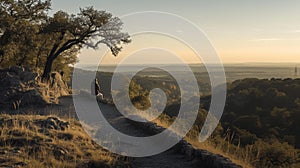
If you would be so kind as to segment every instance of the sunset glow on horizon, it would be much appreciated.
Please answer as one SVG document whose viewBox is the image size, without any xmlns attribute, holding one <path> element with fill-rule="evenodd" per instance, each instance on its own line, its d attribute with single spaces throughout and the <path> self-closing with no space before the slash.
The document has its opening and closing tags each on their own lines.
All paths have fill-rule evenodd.
<svg viewBox="0 0 300 168">
<path fill-rule="evenodd" d="M 128 2 L 118 0 L 106 1 L 102 1 L 90 0 L 86 1 L 78 0 L 72 1 L 72 7 L 68 6 L 70 1 L 63 1 L 53 0 L 53 12 L 60 10 L 65 10 L 72 13 L 78 13 L 79 7 L 88 6 L 93 6 L 99 10 L 105 10 L 112 13 L 114 16 L 121 17 L 126 14 L 141 11 L 160 11 L 172 13 L 183 17 L 191 21 L 205 33 L 224 63 L 266 62 L 277 63 L 300 63 L 300 1 L 293 0 L 289 1 L 272 0 L 261 1 L 257 0 L 251 1 L 240 1 L 236 0 L 220 1 L 184 1 L 174 0 L 160 1 L 156 0 L 152 1 L 139 1 L 135 0 Z M 201 62 L 188 47 L 179 45 L 177 40 L 164 39 L 157 37 L 151 37 L 145 42 L 139 38 L 133 37 L 133 43 L 125 46 L 123 52 L 117 57 L 110 55 L 105 56 L 102 64 L 115 64 L 134 51 L 142 45 L 144 46 L 154 44 L 158 47 L 164 48 L 166 44 L 175 46 L 173 51 L 183 58 L 182 59 L 188 63 L 199 63 Z M 98 56 L 97 52 L 91 51 L 83 50 L 80 59 L 85 63 L 94 63 Z M 196 41 L 198 37 L 190 37 Z M 176 28 L 178 32 L 181 32 L 180 28 Z M 170 29 L 176 29 L 171 26 Z"/>
</svg>

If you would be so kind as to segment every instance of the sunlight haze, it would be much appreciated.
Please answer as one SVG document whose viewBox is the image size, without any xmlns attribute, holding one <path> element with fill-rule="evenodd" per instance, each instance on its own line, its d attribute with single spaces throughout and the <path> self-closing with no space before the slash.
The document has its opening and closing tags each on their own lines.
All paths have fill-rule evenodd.
<svg viewBox="0 0 300 168">
<path fill-rule="evenodd" d="M 280 63 L 287 62 L 300 62 L 300 10 L 300 1 L 294 0 L 288 1 L 272 0 L 258 1 L 260 0 L 248 1 L 231 0 L 221 1 L 214 0 L 210 1 L 186 1 L 172 0 L 160 1 L 156 0 L 150 1 L 141 1 L 135 0 L 129 1 L 113 0 L 109 1 L 87 0 L 73 0 L 71 6 L 68 4 L 72 1 L 66 0 L 52 0 L 53 8 L 52 13 L 58 10 L 64 10 L 73 13 L 78 13 L 80 7 L 85 6 L 93 6 L 99 10 L 105 10 L 112 13 L 115 16 L 121 17 L 130 13 L 144 11 L 158 11 L 169 12 L 184 17 L 192 22 L 202 29 L 215 48 L 224 63 L 264 62 Z M 112 64 L 117 63 L 128 54 L 132 52 L 131 50 L 137 48 L 132 45 L 141 45 L 134 42 L 126 46 L 123 53 L 117 58 L 111 56 L 105 56 L 103 64 Z M 200 62 L 187 47 L 183 47 L 179 49 L 174 46 L 174 52 L 178 53 L 187 63 L 196 63 Z M 94 63 L 98 56 L 95 51 L 83 51 L 84 55 L 89 55 L 89 57 L 82 57 L 79 59 L 85 63 Z M 163 47 L 165 43 L 158 38 L 156 40 L 152 38 L 151 41 L 157 46 Z M 167 43 L 176 45 L 177 41 Z M 170 29 L 175 29 L 171 26 Z M 196 37 L 190 37 L 196 39 Z"/>
</svg>

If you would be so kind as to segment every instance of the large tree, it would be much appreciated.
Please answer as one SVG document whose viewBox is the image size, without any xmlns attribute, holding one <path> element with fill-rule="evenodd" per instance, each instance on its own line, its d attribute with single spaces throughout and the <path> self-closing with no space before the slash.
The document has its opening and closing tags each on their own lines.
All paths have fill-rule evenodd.
<svg viewBox="0 0 300 168">
<path fill-rule="evenodd" d="M 120 19 L 104 11 L 100 11 L 96 10 L 92 7 L 81 9 L 79 13 L 75 15 L 60 11 L 56 12 L 52 17 L 48 16 L 48 12 L 51 6 L 50 0 L 0 0 L 0 67 L 15 65 L 25 66 L 29 66 L 33 69 L 43 69 L 43 79 L 47 79 L 53 68 L 58 68 L 63 69 L 76 62 L 78 53 L 82 47 L 90 47 L 95 49 L 99 48 L 99 44 L 104 44 L 109 47 L 115 57 L 122 49 L 121 44 L 130 43 L 129 35 L 122 32 L 122 23 Z"/>
<path fill-rule="evenodd" d="M 47 78 L 52 69 L 53 62 L 65 52 L 71 49 L 75 50 L 78 49 L 78 50 L 85 46 L 90 47 L 95 49 L 99 47 L 100 44 L 104 44 L 108 46 L 111 50 L 112 54 L 116 56 L 122 49 L 121 44 L 130 42 L 129 35 L 126 33 L 121 32 L 123 24 L 120 19 L 111 15 L 111 14 L 104 11 L 95 10 L 92 6 L 84 9 L 80 9 L 80 13 L 76 15 L 70 15 L 65 12 L 61 11 L 58 12 L 48 19 L 45 25 L 44 25 L 42 33 L 46 34 L 50 34 L 53 42 L 51 45 L 51 49 L 47 56 L 44 72 L 42 77 L 45 79 Z"/>
</svg>

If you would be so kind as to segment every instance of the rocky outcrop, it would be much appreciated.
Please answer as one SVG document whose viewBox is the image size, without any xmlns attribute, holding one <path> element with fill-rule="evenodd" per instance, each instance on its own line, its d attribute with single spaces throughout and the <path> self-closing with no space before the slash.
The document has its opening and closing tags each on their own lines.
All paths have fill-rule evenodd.
<svg viewBox="0 0 300 168">
<path fill-rule="evenodd" d="M 35 123 L 35 124 L 44 129 L 57 130 L 61 130 L 63 131 L 67 129 L 68 127 L 69 129 L 69 122 L 65 122 L 56 117 L 49 117 L 45 120 L 40 120 L 36 122 Z"/>
<path fill-rule="evenodd" d="M 49 82 L 45 83 L 40 82 L 40 78 L 38 73 L 31 72 L 28 68 L 19 67 L 15 66 L 13 67 L 0 70 L 0 109 L 6 108 L 15 109 L 32 105 L 38 105 L 43 106 L 49 104 L 58 104 L 58 97 L 69 95 L 69 90 L 67 86 L 59 73 L 55 72 L 52 73 Z"/>
</svg>

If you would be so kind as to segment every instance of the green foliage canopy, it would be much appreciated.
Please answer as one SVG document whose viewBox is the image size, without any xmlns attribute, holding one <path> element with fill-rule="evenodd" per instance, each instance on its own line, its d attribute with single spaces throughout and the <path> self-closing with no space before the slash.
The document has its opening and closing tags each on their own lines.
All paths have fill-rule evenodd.
<svg viewBox="0 0 300 168">
<path fill-rule="evenodd" d="M 109 47 L 113 55 L 117 56 L 122 49 L 122 44 L 130 43 L 130 36 L 126 33 L 122 33 L 122 21 L 118 18 L 107 12 L 97 10 L 92 7 L 82 8 L 78 14 L 69 14 L 63 11 L 58 11 L 52 16 L 47 16 L 51 6 L 50 0 L 43 1 L 41 0 L 0 0 L 0 67 L 5 67 L 14 65 L 23 66 L 28 66 L 32 69 L 43 69 L 43 78 L 46 79 L 53 68 L 66 69 L 68 66 L 76 63 L 79 51 L 84 47 L 89 47 L 97 50 L 101 43 Z"/>
</svg>

